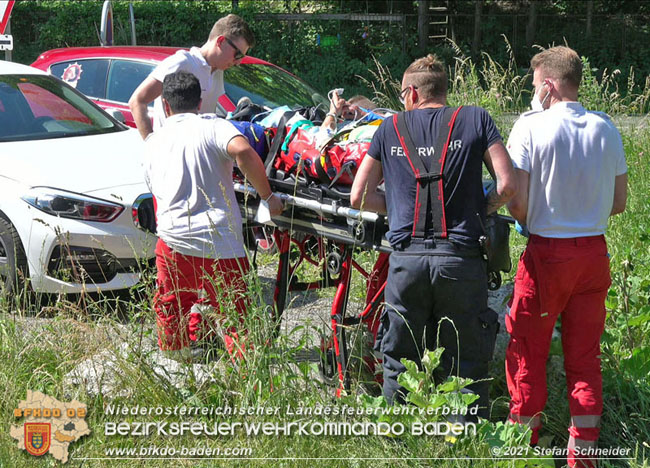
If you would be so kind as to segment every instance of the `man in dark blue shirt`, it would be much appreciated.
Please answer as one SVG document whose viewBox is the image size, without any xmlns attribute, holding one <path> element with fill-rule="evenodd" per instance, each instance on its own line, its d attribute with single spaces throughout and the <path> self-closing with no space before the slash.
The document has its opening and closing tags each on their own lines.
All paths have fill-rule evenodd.
<svg viewBox="0 0 650 468">
<path fill-rule="evenodd" d="M 435 377 L 440 381 L 452 374 L 477 380 L 487 378 L 496 330 L 496 313 L 487 308 L 487 281 L 486 264 L 481 254 L 479 239 L 484 233 L 485 217 L 510 200 L 516 191 L 516 181 L 511 161 L 492 119 L 483 108 L 463 107 L 456 111 L 446 107 L 447 77 L 444 66 L 435 56 L 429 55 L 412 63 L 403 74 L 401 98 L 406 111 L 402 117 L 387 118 L 377 131 L 355 178 L 351 195 L 352 206 L 387 214 L 389 222 L 387 238 L 393 248 L 385 294 L 385 305 L 378 342 L 383 355 L 384 377 L 384 394 L 389 401 L 403 401 L 406 392 L 397 382 L 397 376 L 406 369 L 399 360 L 406 358 L 420 364 L 423 350 L 443 346 L 445 350 Z M 480 382 L 468 388 L 479 395 L 479 415 L 487 417 L 488 382 Z M 482 186 L 482 167 L 483 163 L 496 180 L 495 189 L 485 197 Z M 383 178 L 385 182 L 385 194 L 376 189 Z"/>
</svg>

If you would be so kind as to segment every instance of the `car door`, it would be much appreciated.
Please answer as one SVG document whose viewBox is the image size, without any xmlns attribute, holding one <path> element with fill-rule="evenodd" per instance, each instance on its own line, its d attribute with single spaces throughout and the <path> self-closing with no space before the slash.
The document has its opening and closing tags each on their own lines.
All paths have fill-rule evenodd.
<svg viewBox="0 0 650 468">
<path fill-rule="evenodd" d="M 113 109 L 118 109 L 124 116 L 126 124 L 135 128 L 135 123 L 131 112 L 128 105 L 128 101 L 134 91 L 144 79 L 148 76 L 155 66 L 153 63 L 124 59 L 111 59 L 108 75 L 105 104 L 102 106 L 108 110 Z M 151 104 L 150 113 L 153 106 Z"/>
</svg>

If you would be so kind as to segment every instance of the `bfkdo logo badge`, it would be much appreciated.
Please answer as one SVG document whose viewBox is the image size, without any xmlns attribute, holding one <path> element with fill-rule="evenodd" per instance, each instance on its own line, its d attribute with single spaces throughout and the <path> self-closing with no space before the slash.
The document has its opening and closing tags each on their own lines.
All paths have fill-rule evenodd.
<svg viewBox="0 0 650 468">
<path fill-rule="evenodd" d="M 11 425 L 10 434 L 17 442 L 16 447 L 34 456 L 42 456 L 49 453 L 53 457 L 63 463 L 68 462 L 70 445 L 81 437 L 89 434 L 90 430 L 85 420 L 87 413 L 86 405 L 76 400 L 69 402 L 63 402 L 37 391 L 35 392 L 28 390 L 26 399 L 20 402 L 13 412 L 17 424 Z"/>
<path fill-rule="evenodd" d="M 49 451 L 51 440 L 51 423 L 24 423 L 25 448 L 30 455 L 39 456 L 43 455 Z"/>
</svg>

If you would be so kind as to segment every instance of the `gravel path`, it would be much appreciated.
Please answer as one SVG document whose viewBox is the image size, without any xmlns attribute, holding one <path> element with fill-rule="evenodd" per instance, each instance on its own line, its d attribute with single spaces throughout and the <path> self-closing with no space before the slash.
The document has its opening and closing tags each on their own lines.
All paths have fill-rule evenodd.
<svg viewBox="0 0 650 468">
<path fill-rule="evenodd" d="M 308 292 L 291 293 L 287 301 L 288 305 L 283 315 L 281 327 L 281 331 L 286 333 L 299 326 L 304 326 L 311 331 L 310 339 L 314 346 L 318 346 L 320 339 L 317 331 L 330 326 L 330 313 L 332 302 L 331 297 L 319 297 L 318 293 L 312 291 Z M 488 291 L 488 306 L 495 310 L 499 315 L 500 328 L 497 341 L 494 360 L 503 359 L 508 340 L 508 336 L 505 325 L 506 304 L 513 292 L 513 284 L 505 284 L 498 291 Z M 268 305 L 272 304 L 272 296 L 275 283 L 275 265 L 258 268 L 258 273 L 264 286 L 264 296 Z M 365 304 L 350 302 L 348 306 L 347 313 L 359 313 Z"/>
</svg>

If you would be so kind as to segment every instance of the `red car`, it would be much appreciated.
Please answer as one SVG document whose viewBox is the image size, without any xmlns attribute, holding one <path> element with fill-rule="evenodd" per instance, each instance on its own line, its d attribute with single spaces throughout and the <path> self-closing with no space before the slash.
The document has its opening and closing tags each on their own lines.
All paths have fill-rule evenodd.
<svg viewBox="0 0 650 468">
<path fill-rule="evenodd" d="M 149 74 L 158 63 L 182 48 L 172 47 L 144 46 L 113 46 L 111 47 L 75 47 L 49 50 L 41 54 L 32 66 L 41 69 L 70 84 L 113 115 L 115 110 L 119 111 L 124 115 L 125 123 L 131 127 L 135 127 L 132 115 L 128 106 L 128 100 L 135 89 Z M 312 106 L 322 104 L 328 109 L 328 101 L 305 82 L 283 69 L 268 62 L 246 55 L 239 66 L 232 67 L 224 72 L 225 95 L 219 100 L 225 112 L 234 110 L 239 99 L 244 96 L 249 97 L 254 103 L 271 108 L 283 105 L 294 106 Z"/>
</svg>

